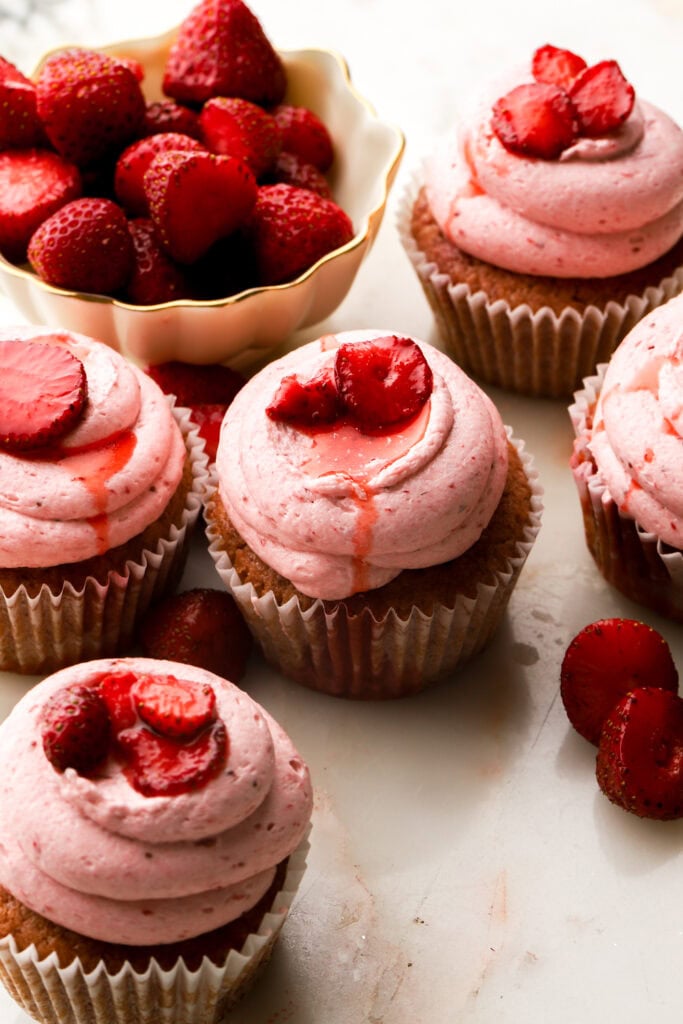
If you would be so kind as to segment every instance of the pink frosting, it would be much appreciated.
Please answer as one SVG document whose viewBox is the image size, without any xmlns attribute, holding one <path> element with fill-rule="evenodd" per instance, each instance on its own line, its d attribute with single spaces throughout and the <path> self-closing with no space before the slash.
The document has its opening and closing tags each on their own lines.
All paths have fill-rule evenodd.
<svg viewBox="0 0 683 1024">
<path fill-rule="evenodd" d="M 181 480 L 186 451 L 184 441 L 168 401 L 154 381 L 110 347 L 82 335 L 36 327 L 0 329 L 0 339 L 11 338 L 65 346 L 84 363 L 88 384 L 88 397 L 84 413 L 76 425 L 48 454 L 26 455 L 0 449 L 0 564 L 4 567 L 38 567 L 81 561 L 133 538 L 162 513 Z"/>
<path fill-rule="evenodd" d="M 255 904 L 271 884 L 276 866 L 298 846 L 311 819 L 312 795 L 308 770 L 288 737 L 262 707 L 234 685 L 194 666 L 140 658 L 97 660 L 57 672 L 27 693 L 0 727 L 0 882 L 22 902 L 52 921 L 91 937 L 135 945 L 175 942 L 228 923 Z M 145 797 L 131 787 L 113 758 L 92 778 L 81 777 L 71 768 L 59 774 L 45 758 L 40 740 L 40 718 L 46 699 L 66 685 L 95 683 L 104 673 L 118 669 L 173 675 L 211 685 L 228 734 L 228 758 L 224 771 L 201 789 L 169 797 Z"/>
<path fill-rule="evenodd" d="M 632 330 L 614 353 L 608 366 L 593 419 L 592 437 L 589 446 L 598 469 L 599 478 L 621 510 L 637 521 L 641 527 L 676 548 L 683 548 L 683 296 L 679 296 L 653 311 Z"/>
<path fill-rule="evenodd" d="M 389 438 L 365 436 L 352 427 L 311 435 L 269 418 L 265 413 L 283 377 L 295 373 L 305 380 L 333 362 L 337 345 L 393 332 L 358 331 L 323 337 L 292 352 L 268 366 L 249 381 L 234 400 L 224 419 L 216 463 L 221 498 L 237 530 L 262 560 L 291 581 L 305 594 L 326 599 L 340 599 L 359 591 L 382 586 L 405 569 L 425 567 L 457 557 L 479 539 L 501 497 L 507 471 L 507 443 L 505 429 L 492 401 L 450 358 L 428 345 L 419 343 L 434 375 L 433 392 L 424 410 L 408 429 Z"/>
<path fill-rule="evenodd" d="M 426 166 L 426 186 L 433 215 L 448 238 L 462 250 L 485 261 L 514 272 L 563 277 L 604 277 L 621 274 L 644 266 L 666 253 L 683 234 L 683 132 L 668 115 L 645 101 L 639 101 L 625 123 L 618 130 L 598 139 L 581 139 L 557 160 L 529 158 L 509 152 L 498 139 L 490 125 L 491 103 L 489 98 L 465 119 L 457 135 L 442 144 Z"/>
</svg>

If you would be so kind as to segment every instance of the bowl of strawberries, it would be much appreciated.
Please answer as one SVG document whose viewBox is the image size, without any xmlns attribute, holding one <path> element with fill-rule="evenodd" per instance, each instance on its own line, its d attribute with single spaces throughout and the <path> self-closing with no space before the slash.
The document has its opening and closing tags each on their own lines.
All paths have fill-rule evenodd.
<svg viewBox="0 0 683 1024">
<path fill-rule="evenodd" d="M 177 29 L 164 36 L 115 44 L 96 50 L 75 47 L 49 52 L 30 78 L 0 56 L 0 102 L 9 116 L 0 128 L 0 285 L 29 320 L 95 336 L 147 366 L 173 360 L 244 367 L 295 333 L 328 317 L 343 300 L 378 231 L 405 144 L 401 131 L 382 121 L 353 87 L 344 58 L 329 50 L 277 51 L 244 0 L 201 0 Z"/>
</svg>

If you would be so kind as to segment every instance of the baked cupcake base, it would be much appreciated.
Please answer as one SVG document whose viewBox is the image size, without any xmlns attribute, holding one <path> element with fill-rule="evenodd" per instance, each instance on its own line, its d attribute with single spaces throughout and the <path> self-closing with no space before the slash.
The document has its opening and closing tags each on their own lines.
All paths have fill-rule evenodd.
<svg viewBox="0 0 683 1024">
<path fill-rule="evenodd" d="M 430 568 L 405 571 L 385 586 L 337 601 L 315 599 L 298 592 L 291 582 L 271 570 L 248 546 L 233 527 L 216 491 L 206 507 L 207 533 L 217 571 L 233 595 L 267 660 L 285 675 L 306 686 L 335 696 L 358 699 L 388 699 L 412 694 L 452 673 L 456 668 L 481 650 L 495 633 L 520 572 L 540 526 L 541 488 L 522 445 L 509 442 L 510 457 L 507 483 L 498 508 L 479 541 L 459 558 Z"/>
<path fill-rule="evenodd" d="M 513 273 L 467 255 L 446 239 L 431 213 L 424 188 L 415 182 L 404 193 L 397 212 L 400 237 L 434 313 L 444 343 L 454 360 L 467 372 L 485 382 L 512 391 L 539 397 L 569 398 L 599 363 L 605 361 L 636 322 L 657 306 L 683 290 L 683 238 L 664 256 L 640 270 L 616 277 L 589 280 L 542 277 Z"/>
</svg>

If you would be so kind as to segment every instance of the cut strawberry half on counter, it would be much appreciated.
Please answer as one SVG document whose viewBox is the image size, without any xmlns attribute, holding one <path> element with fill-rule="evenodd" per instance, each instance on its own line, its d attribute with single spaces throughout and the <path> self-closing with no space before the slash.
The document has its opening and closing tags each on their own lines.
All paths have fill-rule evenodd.
<svg viewBox="0 0 683 1024">
<path fill-rule="evenodd" d="M 431 394 L 433 382 L 432 372 L 420 348 L 412 339 L 392 335 L 371 340 L 340 345 L 335 360 L 335 378 L 339 395 L 347 410 L 364 430 L 382 429 L 413 418 L 422 408 Z"/>
<path fill-rule="evenodd" d="M 613 60 L 606 60 L 584 69 L 575 79 L 569 88 L 568 93 L 578 117 L 581 134 L 588 137 L 598 137 L 616 129 L 625 121 L 631 112 L 635 99 L 635 90 L 624 76 L 617 62 Z"/>
<path fill-rule="evenodd" d="M 133 697 L 138 714 L 145 723 L 162 736 L 173 739 L 190 739 L 194 737 L 216 719 L 216 699 L 213 687 L 170 676 L 142 676 L 138 677 L 133 688 Z"/>
<path fill-rule="evenodd" d="M 555 85 L 541 82 L 532 82 L 517 86 L 496 101 L 493 107 L 491 122 L 494 132 L 505 147 L 512 152 L 547 160 L 554 160 L 575 141 L 578 125 L 575 111 L 571 101 L 564 90 Z"/>
<path fill-rule="evenodd" d="M 106 755 L 110 737 L 110 723 L 106 706 L 97 691 L 90 687 L 76 684 L 57 691 L 46 703 L 42 711 L 41 730 L 42 745 L 47 758 L 57 771 L 62 772 L 71 767 L 81 774 L 87 774 L 96 768 Z"/>
</svg>

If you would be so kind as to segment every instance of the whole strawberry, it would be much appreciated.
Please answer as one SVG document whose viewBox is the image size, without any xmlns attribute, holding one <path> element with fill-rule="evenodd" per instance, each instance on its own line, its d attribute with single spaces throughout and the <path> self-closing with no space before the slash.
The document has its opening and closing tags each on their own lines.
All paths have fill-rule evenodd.
<svg viewBox="0 0 683 1024">
<path fill-rule="evenodd" d="M 329 170 L 334 158 L 334 146 L 330 135 L 325 124 L 313 111 L 300 105 L 282 104 L 274 108 L 273 115 L 282 135 L 282 148 L 288 152 L 295 153 L 303 161 L 316 167 L 322 172 Z"/>
<path fill-rule="evenodd" d="M 324 174 L 314 165 L 303 161 L 298 155 L 282 150 L 277 158 L 272 168 L 265 178 L 263 183 L 284 183 L 316 192 L 323 198 L 332 199 L 333 195 L 328 181 Z"/>
<path fill-rule="evenodd" d="M 106 755 L 110 736 L 110 724 L 106 705 L 95 689 L 81 685 L 74 685 L 58 691 L 46 702 L 42 715 L 41 734 L 43 748 L 50 763 L 61 773 L 71 767 L 81 774 L 86 774 L 96 768 Z"/>
<path fill-rule="evenodd" d="M 0 250 L 7 260 L 18 263 L 25 261 L 28 243 L 33 233 L 43 221 L 65 204 L 81 195 L 82 179 L 78 167 L 52 151 L 45 149 L 13 149 L 0 153 Z"/>
<path fill-rule="evenodd" d="M 273 116 L 254 103 L 240 98 L 217 97 L 207 101 L 198 117 L 202 140 L 209 150 L 217 154 L 234 156 L 246 162 L 258 180 L 273 166 L 282 146 L 281 132 Z"/>
<path fill-rule="evenodd" d="M 0 150 L 11 148 L 25 148 L 42 147 L 48 144 L 42 124 L 37 114 L 35 85 L 10 62 L 0 57 L 0 126 Z"/>
<path fill-rule="evenodd" d="M 144 137 L 155 134 L 172 132 L 185 134 L 195 138 L 199 138 L 198 115 L 196 111 L 187 106 L 168 99 L 147 102 L 144 127 L 142 134 Z"/>
<path fill-rule="evenodd" d="M 114 188 L 117 200 L 131 217 L 147 216 L 148 212 L 148 200 L 145 192 L 144 177 L 153 159 L 160 154 L 172 151 L 205 151 L 205 147 L 198 141 L 186 134 L 174 132 L 154 134 L 135 141 L 125 148 L 116 161 L 114 176 Z"/>
</svg>

